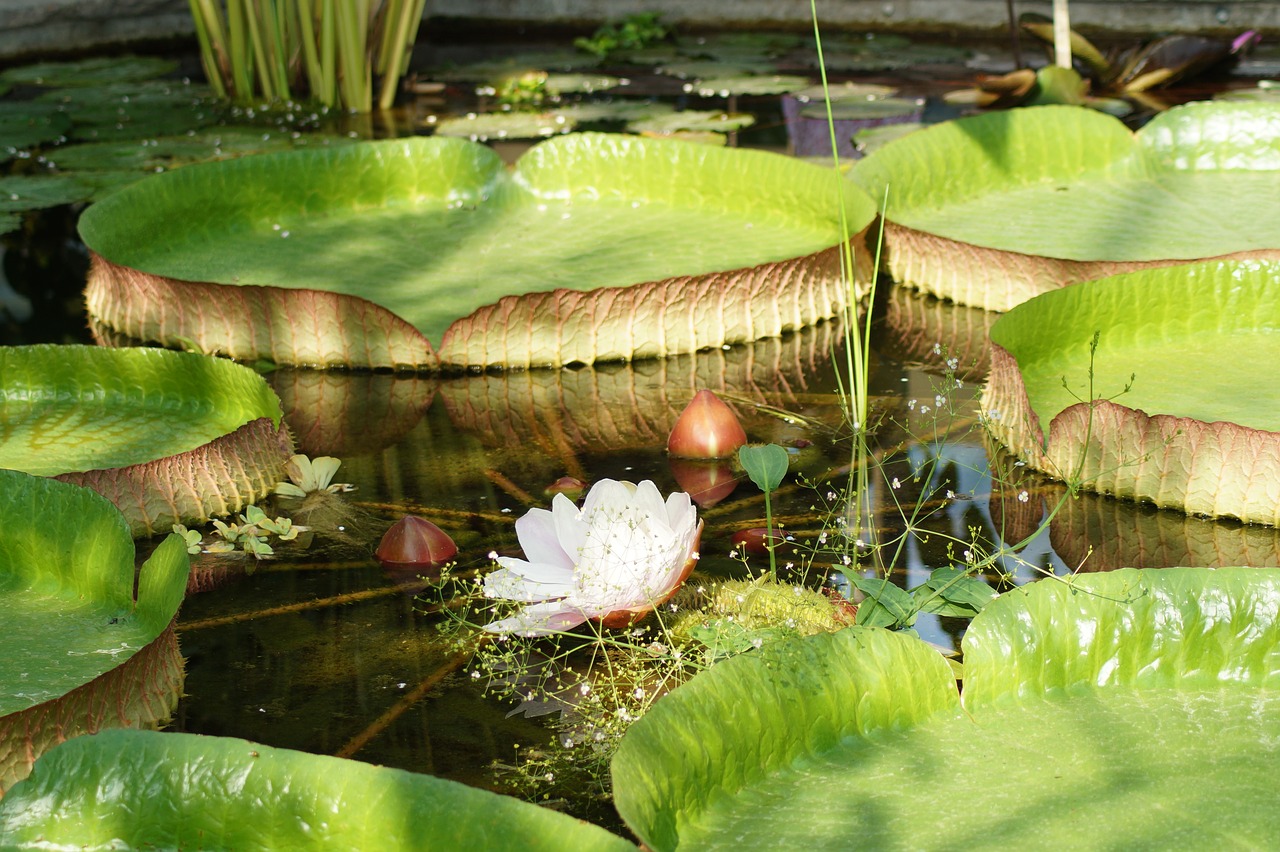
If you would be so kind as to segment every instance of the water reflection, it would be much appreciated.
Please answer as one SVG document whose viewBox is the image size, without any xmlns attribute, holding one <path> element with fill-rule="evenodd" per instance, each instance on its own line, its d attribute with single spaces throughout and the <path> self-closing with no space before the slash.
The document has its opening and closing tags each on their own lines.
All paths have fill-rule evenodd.
<svg viewBox="0 0 1280 852">
<path fill-rule="evenodd" d="M 792 337 L 663 361 L 449 378 L 389 374 L 276 371 L 271 380 L 285 400 L 289 423 L 309 451 L 343 458 L 339 479 L 357 485 L 338 520 L 318 521 L 310 548 L 279 548 L 279 556 L 213 591 L 188 597 L 178 624 L 183 651 L 189 658 L 186 691 L 174 724 L 180 730 L 241 736 L 272 745 L 343 755 L 501 788 L 489 765 L 515 761 L 515 746 L 552 746 L 554 733 L 538 720 L 506 716 L 511 707 L 482 696 L 457 647 L 437 634 L 446 614 L 412 598 L 426 582 L 384 573 L 371 554 L 386 527 L 409 511 L 442 525 L 458 544 L 461 575 L 487 570 L 490 552 L 518 554 L 512 523 L 529 505 L 546 505 L 545 489 L 561 477 L 653 479 L 664 492 L 680 486 L 664 449 L 669 426 L 698 388 L 712 388 L 734 407 L 753 441 L 776 441 L 793 449 L 793 469 L 812 485 L 787 482 L 773 504 L 803 552 L 836 522 L 824 513 L 826 491 L 845 493 L 851 469 L 834 367 L 843 362 L 838 325 L 828 324 Z M 913 588 L 938 567 L 963 562 L 967 543 L 999 554 L 983 578 L 995 588 L 1073 571 L 1180 564 L 1280 564 L 1280 533 L 1269 529 L 1196 519 L 1090 495 L 1078 497 L 988 451 L 977 416 L 982 361 L 973 311 L 890 293 L 903 307 L 894 315 L 923 317 L 923 330 L 882 324 L 873 359 L 874 408 L 884 420 L 874 442 L 875 462 L 863 499 L 866 511 L 854 537 L 899 542 L 885 552 L 894 582 Z M 729 556 L 735 531 L 764 525 L 762 496 L 744 479 L 701 515 L 707 522 L 699 571 L 715 576 L 743 575 L 743 564 Z M 965 622 L 924 613 L 914 627 L 924 638 L 949 648 L 958 645 Z M 582 801 L 569 809 L 601 819 Z M 1047 528 L 1035 533 L 1056 506 Z"/>
</svg>

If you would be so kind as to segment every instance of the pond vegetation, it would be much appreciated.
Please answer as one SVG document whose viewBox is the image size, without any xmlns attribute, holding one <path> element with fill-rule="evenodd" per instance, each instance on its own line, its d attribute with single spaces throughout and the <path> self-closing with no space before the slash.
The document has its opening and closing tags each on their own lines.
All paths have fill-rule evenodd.
<svg viewBox="0 0 1280 852">
<path fill-rule="evenodd" d="M 969 50 L 884 35 L 823 40 L 822 65 L 842 99 L 864 105 L 905 93 L 894 114 L 930 123 L 853 164 L 851 140 L 831 138 L 822 165 L 780 153 L 814 85 L 814 45 L 798 34 L 689 36 L 637 18 L 539 56 L 418 69 L 406 85 L 429 93 L 376 123 L 311 105 L 228 106 L 151 58 L 55 64 L 0 73 L 1 214 L 13 283 L 0 288 L 5 343 L 0 353 L 0 463 L 12 468 L 0 493 L 0 600 L 19 624 L 79 593 L 96 629 L 128 630 L 134 660 L 165 639 L 138 711 L 59 727 L 49 697 L 124 688 L 139 663 L 82 672 L 0 717 L 8 751 L 35 754 L 73 730 L 154 725 L 173 711 L 169 732 L 117 731 L 73 740 L 5 774 L 0 826 L 3 843 L 241 844 L 621 848 L 769 844 L 919 846 L 1037 841 L 1171 843 L 1210 838 L 1246 845 L 1274 836 L 1272 687 L 1280 612 L 1274 396 L 1239 352 L 1266 363 L 1277 318 L 1269 215 L 1237 224 L 1199 213 L 1229 204 L 1274 206 L 1276 106 L 1260 101 L 1172 108 L 1138 130 L 1080 105 L 955 118 L 936 112 L 939 90 L 960 84 Z M 447 137 L 473 114 L 539 119 L 467 134 L 491 143 Z M 1020 798 L 938 796 L 979 779 Z M 141 564 L 137 593 L 120 594 L 133 533 Z M 868 72 L 929 65 L 928 84 Z M 35 625 L 14 637 L 26 651 L 55 646 Z M 73 323 L 46 321 L 62 299 L 98 345 Z M 9 653 L 21 680 L 43 660 Z M 177 683 L 175 632 L 187 670 Z"/>
</svg>

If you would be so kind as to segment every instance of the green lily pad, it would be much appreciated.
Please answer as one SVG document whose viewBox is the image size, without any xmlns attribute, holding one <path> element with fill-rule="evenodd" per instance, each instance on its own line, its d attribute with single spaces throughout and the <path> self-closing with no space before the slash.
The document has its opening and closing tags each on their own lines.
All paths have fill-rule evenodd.
<svg viewBox="0 0 1280 852">
<path fill-rule="evenodd" d="M 629 81 L 613 76 L 599 74 L 577 73 L 558 73 L 546 75 L 545 84 L 548 91 L 561 94 L 588 93 L 602 92 L 627 85 Z"/>
<path fill-rule="evenodd" d="M 684 80 L 730 78 L 742 76 L 768 75 L 777 72 L 776 64 L 760 60 L 752 61 L 685 60 L 686 61 L 668 63 L 658 66 L 657 72 Z"/>
<path fill-rule="evenodd" d="M 927 126 L 919 122 L 909 121 L 863 128 L 853 135 L 853 141 L 855 149 L 864 155 L 868 155 L 889 143 L 922 129 Z"/>
<path fill-rule="evenodd" d="M 0 793 L 27 774 L 37 755 L 66 738 L 114 726 L 152 725 L 165 721 L 176 705 L 181 690 L 183 666 L 171 625 L 185 590 L 189 562 L 182 538 L 170 535 L 140 569 L 136 601 L 134 591 L 134 549 L 128 523 L 110 502 L 86 488 L 0 468 L 0 612 L 7 626 L 0 643 L 0 677 L 6 685 L 0 706 Z"/>
<path fill-rule="evenodd" d="M 0 213 L 0 236 L 17 230 L 21 222 L 21 218 L 18 214 Z"/>
<path fill-rule="evenodd" d="M 1226 261 L 1137 271 L 1048 293 L 1012 310 L 992 326 L 992 372 L 983 398 L 989 431 L 1031 467 L 1092 490 L 1200 514 L 1280 525 L 1280 406 L 1266 370 L 1256 368 L 1280 357 L 1275 326 L 1280 313 L 1280 261 Z"/>
<path fill-rule="evenodd" d="M 627 126 L 628 131 L 639 133 L 669 134 L 679 131 L 705 131 L 728 132 L 742 129 L 755 123 L 755 116 L 744 113 L 728 113 L 716 111 L 683 110 L 630 122 Z"/>
<path fill-rule="evenodd" d="M 121 170 L 158 171 L 201 161 L 228 159 L 238 156 L 322 145 L 344 145 L 353 143 L 349 138 L 340 136 L 294 135 L 288 132 L 266 131 L 258 128 L 234 126 L 185 135 L 118 142 L 113 141 L 76 144 L 60 147 L 47 153 L 46 160 L 61 170 Z"/>
<path fill-rule="evenodd" d="M 88 200 L 93 194 L 93 186 L 70 174 L 51 174 L 47 175 L 17 175 L 0 177 L 0 213 L 13 213 L 39 209 Z"/>
<path fill-rule="evenodd" d="M 168 74 L 177 69 L 177 61 L 155 57 L 122 56 L 118 57 L 102 57 L 66 62 L 45 62 L 12 68 L 0 73 L 0 81 L 11 84 L 34 85 L 52 87 L 94 87 L 115 83 L 147 80 Z"/>
<path fill-rule="evenodd" d="M 87 294 L 91 313 L 108 327 L 141 339 L 191 343 L 203 349 L 279 363 L 416 367 L 527 366 L 662 356 L 779 334 L 831 316 L 845 303 L 835 248 L 841 241 L 840 192 L 854 235 L 875 217 L 872 202 L 833 172 L 778 155 L 605 134 L 583 134 L 552 139 L 529 150 L 509 173 L 492 149 L 459 139 L 415 138 L 190 166 L 129 186 L 90 208 L 80 220 L 81 234 L 99 258 Z M 211 323 L 211 311 L 174 308 L 216 304 L 219 321 Z M 438 358 L 427 339 L 441 340 Z"/>
<path fill-rule="evenodd" d="M 975 617 L 964 638 L 964 695 L 958 696 L 954 674 L 941 656 L 915 637 L 862 627 L 776 643 L 718 664 L 668 695 L 626 733 L 611 766 L 618 812 L 649 849 L 848 848 L 851 837 L 867 848 L 1265 847 L 1280 830 L 1280 796 L 1272 782 L 1280 739 L 1280 622 L 1280 570 L 1175 568 L 1158 571 L 1125 570 L 1039 583 L 1003 594 Z M 1016 795 L 955 795 L 957 790 L 1016 791 Z"/>
<path fill-rule="evenodd" d="M 887 146 L 859 162 L 851 178 L 876 198 L 889 186 L 885 247 L 888 269 L 896 280 L 961 303 L 1003 311 L 1041 292 L 1150 264 L 1165 264 L 1249 253 L 1280 254 L 1280 196 L 1272 191 L 1280 166 L 1280 106 L 1256 103 L 1199 102 L 1162 112 L 1135 135 L 1116 119 L 1081 107 L 1042 107 L 996 112 L 939 124 Z M 1248 216 L 1222 216 L 1224 209 L 1248 210 Z"/>
<path fill-rule="evenodd" d="M 1251 88 L 1235 89 L 1218 93 L 1214 96 L 1214 100 L 1230 100 L 1276 102 L 1280 102 L 1280 82 L 1269 80 L 1263 80 L 1258 82 L 1257 86 Z"/>
<path fill-rule="evenodd" d="M 55 105 L 29 101 L 0 102 L 0 162 L 9 159 L 19 151 L 60 139 L 71 127 L 71 118 Z"/>
<path fill-rule="evenodd" d="M 810 78 L 794 75 L 769 75 L 729 75 L 703 78 L 684 86 L 686 91 L 695 93 L 703 97 L 756 96 L 782 94 L 811 86 Z"/>
<path fill-rule="evenodd" d="M 456 81 L 469 82 L 473 81 L 492 82 L 529 70 L 543 70 L 551 72 L 576 72 L 594 68 L 599 65 L 599 59 L 593 55 L 570 49 L 560 50 L 532 51 L 519 53 L 500 59 L 482 61 L 433 70 L 430 75 L 432 79 L 452 82 Z"/>
<path fill-rule="evenodd" d="M 239 739 L 156 732 L 114 731 L 69 742 L 42 759 L 29 779 L 17 787 L 0 803 L 0 843 L 9 849 L 36 849 L 53 844 L 78 848 L 366 849 L 395 850 L 463 849 L 510 850 L 627 850 L 633 845 L 601 828 L 542 807 L 448 780 L 338 758 L 264 746 Z"/>
<path fill-rule="evenodd" d="M 535 113 L 514 110 L 501 112 L 474 114 L 440 120 L 434 125 L 436 136 L 456 137 L 478 141 L 505 139 L 538 139 L 567 133 L 573 130 L 575 123 L 572 118 L 558 112 Z"/>
<path fill-rule="evenodd" d="M 172 524 L 229 514 L 271 492 L 291 452 L 291 440 L 282 426 L 279 402 L 258 374 L 233 362 L 199 355 L 152 349 L 105 349 L 97 347 L 42 345 L 0 348 L 0 467 L 61 479 L 98 490 L 119 507 L 137 534 L 168 530 Z"/>
<path fill-rule="evenodd" d="M 89 141 L 119 141 L 136 142 L 142 139 L 189 133 L 215 124 L 224 118 L 224 110 L 207 87 L 176 81 L 129 82 L 100 87 L 54 90 L 41 95 L 36 103 L 53 105 L 70 116 L 74 124 L 71 134 L 74 138 Z"/>
</svg>

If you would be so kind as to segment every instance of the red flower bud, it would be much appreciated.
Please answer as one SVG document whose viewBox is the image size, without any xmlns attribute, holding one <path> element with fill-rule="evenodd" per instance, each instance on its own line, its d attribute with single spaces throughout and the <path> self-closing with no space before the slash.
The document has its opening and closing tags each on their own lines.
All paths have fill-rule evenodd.
<svg viewBox="0 0 1280 852">
<path fill-rule="evenodd" d="M 433 523 L 417 516 L 407 515 L 391 527 L 384 535 L 375 554 L 377 559 L 385 566 L 390 568 L 437 567 L 447 562 L 457 554 L 457 547 L 449 535 Z"/>
<path fill-rule="evenodd" d="M 734 412 L 712 392 L 704 389 L 698 392 L 676 420 L 668 439 L 668 451 L 673 456 L 681 458 L 714 459 L 732 456 L 747 440 L 746 434 Z"/>
</svg>

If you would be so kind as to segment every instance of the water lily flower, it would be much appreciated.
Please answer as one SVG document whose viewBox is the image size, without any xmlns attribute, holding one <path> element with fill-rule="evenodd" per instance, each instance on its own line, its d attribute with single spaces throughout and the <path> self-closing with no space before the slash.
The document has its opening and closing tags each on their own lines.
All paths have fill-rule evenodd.
<svg viewBox="0 0 1280 852">
<path fill-rule="evenodd" d="M 653 481 L 636 484 L 605 479 L 593 485 L 580 509 L 561 493 L 554 497 L 551 510 L 533 508 L 516 522 L 516 532 L 527 559 L 497 557 L 501 568 L 484 578 L 485 596 L 529 603 L 518 615 L 487 624 L 485 631 L 535 636 L 568 630 L 592 618 L 610 629 L 628 626 L 671 597 L 687 577 L 695 564 L 702 525 L 688 494 L 676 492 L 664 501 Z"/>
<path fill-rule="evenodd" d="M 731 456 L 747 441 L 746 433 L 733 410 L 711 391 L 704 389 L 699 391 L 678 417 L 669 436 L 668 451 L 673 457 L 705 459 L 723 458 Z"/>
</svg>

